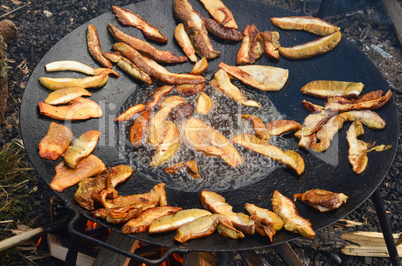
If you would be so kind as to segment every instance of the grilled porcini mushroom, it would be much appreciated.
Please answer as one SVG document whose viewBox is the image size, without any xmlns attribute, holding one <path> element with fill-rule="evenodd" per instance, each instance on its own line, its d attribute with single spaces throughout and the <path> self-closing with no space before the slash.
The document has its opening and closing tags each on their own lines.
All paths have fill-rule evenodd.
<svg viewBox="0 0 402 266">
<path fill-rule="evenodd" d="M 282 29 L 291 30 L 303 30 L 322 36 L 333 34 L 335 32 L 340 30 L 340 28 L 325 21 L 321 19 L 312 17 L 304 16 L 294 16 L 292 17 L 275 17 L 271 18 L 271 22 L 276 26 Z"/>
<path fill-rule="evenodd" d="M 39 152 L 40 157 L 45 159 L 52 160 L 56 160 L 66 151 L 73 139 L 73 134 L 71 130 L 67 127 L 63 125 L 53 122 L 50 123 L 48 131 L 46 135 L 40 142 L 38 146 Z"/>
<path fill-rule="evenodd" d="M 99 138 L 101 134 L 98 130 L 91 130 L 84 133 L 74 141 L 73 145 L 69 147 L 63 155 L 64 160 L 66 165 L 74 169 L 81 160 L 89 156 L 95 148 L 97 144 Z"/>
<path fill-rule="evenodd" d="M 305 193 L 293 194 L 293 201 L 299 200 L 322 212 L 330 211 L 340 207 L 344 202 L 345 204 L 348 198 L 345 194 L 341 193 L 336 193 L 325 190 L 319 189 L 314 189 L 306 191 Z"/>
</svg>

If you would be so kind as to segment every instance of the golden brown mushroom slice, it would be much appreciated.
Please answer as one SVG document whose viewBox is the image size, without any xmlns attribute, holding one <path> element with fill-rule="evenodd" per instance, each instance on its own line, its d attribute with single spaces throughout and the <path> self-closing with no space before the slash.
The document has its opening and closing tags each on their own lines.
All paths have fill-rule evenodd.
<svg viewBox="0 0 402 266">
<path fill-rule="evenodd" d="M 348 154 L 348 158 L 354 172 L 358 174 L 362 173 L 367 167 L 368 161 L 367 153 L 373 151 L 382 151 L 393 148 L 391 145 L 380 145 L 373 147 L 374 145 L 365 142 L 357 139 L 357 137 L 364 134 L 363 124 L 358 120 L 352 123 L 352 124 L 346 133 L 346 137 L 349 147 Z"/>
<path fill-rule="evenodd" d="M 80 160 L 84 158 L 89 156 L 95 148 L 97 144 L 99 138 L 101 134 L 98 130 L 91 130 L 84 133 L 78 138 L 74 142 L 72 146 L 68 147 L 67 151 L 63 155 L 64 160 L 66 165 L 73 169 L 76 167 Z"/>
<path fill-rule="evenodd" d="M 247 106 L 261 108 L 260 104 L 258 102 L 251 100 L 247 100 L 246 98 L 240 89 L 231 83 L 230 78 L 227 72 L 222 69 L 220 69 L 214 74 L 214 78 L 211 80 L 210 85 L 214 88 L 222 92 L 227 96 L 230 97 L 237 102 L 241 103 L 242 105 Z"/>
<path fill-rule="evenodd" d="M 278 32 L 274 31 L 266 31 L 258 33 L 257 38 L 259 42 L 260 42 L 263 48 L 265 56 L 269 58 L 279 59 L 279 53 L 278 49 L 280 45 L 279 40 L 280 36 Z"/>
<path fill-rule="evenodd" d="M 238 42 L 242 41 L 244 36 L 241 32 L 236 29 L 232 28 L 228 28 L 222 25 L 216 21 L 217 20 L 207 18 L 203 18 L 207 31 L 220 38 L 225 40 Z"/>
<path fill-rule="evenodd" d="M 281 230 L 284 224 L 281 218 L 275 213 L 266 209 L 258 207 L 254 204 L 246 203 L 244 208 L 249 212 L 251 219 L 253 219 L 256 225 L 256 230 L 260 235 L 269 237 L 272 243 L 273 237 L 277 231 Z"/>
<path fill-rule="evenodd" d="M 319 113 L 323 111 L 324 111 L 324 107 L 316 104 L 314 104 L 308 101 L 304 100 L 302 100 L 302 104 L 305 109 L 312 113 Z"/>
<path fill-rule="evenodd" d="M 201 0 L 205 7 L 211 15 L 218 23 L 227 28 L 233 29 L 237 29 L 238 27 L 231 12 L 230 11 L 224 4 L 221 0 Z"/>
<path fill-rule="evenodd" d="M 384 129 L 386 125 L 386 121 L 379 116 L 376 112 L 369 110 L 357 110 L 355 111 L 350 111 L 341 113 L 340 115 L 344 117 L 349 121 L 355 121 L 357 120 L 371 129 Z"/>
<path fill-rule="evenodd" d="M 93 197 L 99 195 L 102 190 L 106 188 L 107 179 L 109 179 L 111 186 L 115 187 L 129 178 L 134 171 L 130 166 L 126 165 L 117 165 L 109 168 L 99 173 L 93 178 L 86 178 L 78 183 L 78 188 L 74 196 L 74 200 L 82 207 L 88 210 L 94 210 L 94 201 Z"/>
<path fill-rule="evenodd" d="M 159 103 L 163 96 L 164 96 L 172 90 L 173 90 L 174 87 L 172 86 L 165 85 L 160 87 L 153 92 L 151 96 L 153 100 L 147 103 L 147 108 L 151 109 L 157 105 Z"/>
<path fill-rule="evenodd" d="M 151 208 L 146 210 L 137 217 L 130 220 L 122 227 L 122 233 L 125 234 L 145 232 L 150 226 L 152 222 L 165 216 L 174 214 L 183 209 L 180 207 L 163 206 L 161 207 L 157 207 Z"/>
<path fill-rule="evenodd" d="M 199 119 L 193 118 L 189 118 L 186 123 L 184 131 L 186 139 L 189 145 L 193 147 L 197 150 L 204 152 L 208 155 L 217 156 L 221 157 L 222 159 L 232 167 L 236 167 L 242 163 L 243 159 L 239 153 L 226 137 L 213 128 L 206 125 Z"/>
<path fill-rule="evenodd" d="M 83 63 L 77 61 L 69 60 L 62 60 L 60 61 L 56 61 L 45 65 L 45 68 L 47 72 L 63 71 L 74 71 L 83 73 L 89 75 L 93 75 L 112 74 L 118 77 L 119 77 L 119 74 L 113 70 L 109 68 L 99 68 L 95 69 Z"/>
<path fill-rule="evenodd" d="M 153 118 L 150 119 L 148 130 L 148 141 L 151 145 L 158 146 L 162 142 L 165 130 L 165 121 L 173 110 L 181 104 L 185 103 L 185 99 L 179 96 L 170 96 L 160 103 L 160 110 L 155 114 Z"/>
<path fill-rule="evenodd" d="M 243 232 L 243 233 L 252 235 L 255 231 L 255 225 L 253 220 L 251 220 L 249 216 L 243 213 L 234 213 L 232 210 L 233 207 L 226 202 L 225 198 L 217 193 L 210 191 L 203 190 L 200 195 L 201 205 L 206 209 L 214 213 L 222 214 L 229 219 L 235 228 Z"/>
<path fill-rule="evenodd" d="M 146 193 L 126 196 L 119 196 L 113 199 L 107 199 L 106 196 L 107 192 L 102 194 L 101 203 L 106 208 L 114 208 L 131 206 L 142 209 L 142 211 L 151 208 L 158 206 L 167 206 L 167 201 L 165 189 L 165 183 L 159 183 L 152 188 L 150 192 Z"/>
<path fill-rule="evenodd" d="M 319 18 L 304 16 L 294 16 L 292 17 L 275 17 L 271 18 L 271 22 L 276 26 L 282 29 L 289 30 L 304 30 L 317 35 L 322 36 L 326 36 L 334 33 L 340 30 L 340 28 L 325 21 Z"/>
<path fill-rule="evenodd" d="M 294 171 L 299 175 L 303 173 L 305 169 L 304 161 L 300 155 L 292 151 L 288 150 L 284 152 L 279 148 L 275 146 L 270 144 L 265 140 L 259 138 L 253 134 L 244 133 L 236 136 L 231 139 L 231 141 L 246 148 L 250 150 L 258 153 L 268 158 L 270 158 L 281 163 L 285 165 Z"/>
<path fill-rule="evenodd" d="M 58 192 L 62 192 L 66 188 L 74 185 L 84 179 L 92 176 L 106 169 L 106 167 L 102 161 L 96 156 L 91 154 L 79 162 L 75 169 L 72 169 L 66 165 L 64 161 L 58 164 L 55 168 L 56 173 L 53 179 L 50 184 L 50 187 L 54 190 Z"/>
<path fill-rule="evenodd" d="M 303 193 L 293 194 L 293 200 L 295 201 L 299 200 L 322 212 L 330 211 L 340 207 L 344 202 L 345 204 L 348 198 L 349 197 L 342 193 L 336 193 L 325 190 L 319 189 L 313 189 L 307 191 Z"/>
<path fill-rule="evenodd" d="M 122 57 L 121 53 L 120 53 L 116 51 L 114 52 L 103 52 L 103 55 L 109 60 L 114 63 L 117 63 L 120 58 Z"/>
<path fill-rule="evenodd" d="M 167 42 L 168 38 L 163 35 L 159 30 L 158 28 L 150 24 L 136 13 L 128 9 L 116 6 L 112 6 L 113 11 L 121 23 L 126 26 L 131 26 L 135 27 L 140 30 L 141 30 L 145 37 L 146 37 L 152 40 L 160 42 Z"/>
<path fill-rule="evenodd" d="M 298 233 L 305 237 L 310 239 L 314 238 L 315 234 L 314 230 L 313 230 L 310 222 L 299 214 L 295 204 L 293 201 L 283 195 L 276 189 L 273 194 L 272 203 L 273 208 L 274 212 L 280 216 L 284 222 L 284 227 L 285 229 L 294 233 Z"/>
<path fill-rule="evenodd" d="M 362 90 L 363 90 L 364 84 L 360 82 L 350 82 L 327 80 L 315 80 L 317 81 L 312 81 L 308 83 L 304 86 L 301 89 L 302 94 L 316 97 L 321 98 L 326 98 L 331 97 L 340 96 L 348 98 L 358 98 Z"/>
<path fill-rule="evenodd" d="M 141 114 L 130 128 L 129 139 L 131 143 L 135 146 L 140 145 L 142 142 L 143 137 L 146 130 L 151 113 L 151 109 L 148 109 L 141 113 Z"/>
<path fill-rule="evenodd" d="M 96 29 L 94 25 L 93 24 L 89 24 L 87 28 L 87 42 L 88 50 L 92 57 L 96 60 L 102 65 L 107 68 L 113 68 L 113 66 L 109 60 L 103 56 L 100 43 L 98 34 Z"/>
<path fill-rule="evenodd" d="M 175 91 L 181 95 L 184 96 L 191 96 L 196 95 L 203 91 L 205 88 L 205 83 L 202 83 L 198 84 L 188 84 L 176 85 L 175 87 Z"/>
<path fill-rule="evenodd" d="M 264 124 L 259 117 L 255 115 L 243 114 L 240 116 L 244 119 L 249 120 L 252 122 L 255 133 L 259 138 L 266 140 L 271 140 L 270 135 L 267 129 Z"/>
<path fill-rule="evenodd" d="M 129 120 L 135 117 L 136 114 L 139 113 L 143 112 L 146 108 L 146 105 L 144 104 L 138 104 L 134 106 L 132 106 L 124 112 L 117 117 L 116 116 L 115 121 L 120 122 L 124 122 Z"/>
<path fill-rule="evenodd" d="M 67 127 L 63 125 L 55 123 L 56 122 L 51 122 L 47 133 L 45 137 L 40 141 L 38 146 L 39 152 L 40 157 L 45 159 L 52 160 L 56 160 L 66 151 L 73 139 L 73 134 L 71 130 Z"/>
<path fill-rule="evenodd" d="M 97 218 L 101 218 L 106 220 L 106 222 L 113 224 L 121 224 L 126 222 L 135 217 L 136 217 L 142 213 L 142 210 L 133 206 L 126 206 L 128 207 L 110 208 L 112 209 L 102 208 L 98 209 L 91 212 L 92 215 Z"/>
<path fill-rule="evenodd" d="M 247 65 L 254 64 L 256 60 L 262 56 L 264 52 L 263 48 L 260 41 L 258 40 L 258 36 L 259 32 L 256 26 L 253 24 L 247 26 L 243 31 L 243 37 L 241 45 L 236 57 L 236 61 L 237 65 Z"/>
<path fill-rule="evenodd" d="M 199 75 L 203 73 L 207 70 L 208 66 L 208 62 L 204 56 L 203 58 L 196 62 L 196 63 L 190 73 L 190 74 L 194 74 Z"/>
<path fill-rule="evenodd" d="M 189 223 L 200 217 L 201 217 L 213 214 L 208 211 L 203 209 L 188 209 L 184 210 L 181 210 L 174 214 L 168 215 L 155 220 L 151 224 L 149 228 L 149 234 L 156 233 L 161 233 L 166 232 L 173 231 L 177 229 L 185 224 Z"/>
<path fill-rule="evenodd" d="M 72 100 L 78 97 L 85 96 L 92 96 L 92 94 L 85 89 L 84 88 L 76 87 L 70 87 L 72 88 L 59 89 L 50 93 L 46 99 L 45 98 L 45 103 L 53 105 L 57 105 L 69 103 Z"/>
<path fill-rule="evenodd" d="M 182 169 L 185 168 L 188 174 L 194 178 L 197 179 L 201 177 L 199 172 L 197 163 L 195 161 L 191 160 L 189 161 L 183 162 L 175 164 L 171 166 L 165 168 L 164 171 L 170 174 L 174 174 L 179 172 L 181 168 Z"/>
<path fill-rule="evenodd" d="M 180 144 L 180 140 L 179 131 L 177 127 L 173 122 L 169 121 L 165 121 L 164 123 L 165 133 L 162 141 L 158 146 L 156 152 L 156 153 L 152 159 L 150 166 L 152 167 L 160 165 L 172 158 L 178 149 Z"/>
<path fill-rule="evenodd" d="M 342 103 L 344 102 L 335 102 L 337 101 L 327 102 L 325 105 L 325 109 L 328 110 L 335 112 L 343 112 L 353 110 L 359 110 L 366 109 L 375 110 L 380 108 L 386 104 L 391 98 L 392 96 L 392 93 L 390 89 L 385 95 L 377 98 L 365 100 L 358 99 L 354 101 L 348 102 Z"/>
<path fill-rule="evenodd" d="M 177 57 L 173 52 L 166 50 L 160 50 L 156 48 L 147 42 L 146 42 L 135 37 L 125 33 L 114 26 L 110 23 L 108 23 L 108 30 L 111 35 L 117 40 L 115 41 L 123 42 L 140 52 L 159 62 L 170 63 L 179 63 L 187 61 L 187 56 L 181 56 Z"/>
<path fill-rule="evenodd" d="M 283 88 L 287 81 L 289 74 L 289 70 L 270 66 L 257 65 L 241 66 L 231 66 L 222 62 L 218 65 L 223 69 L 229 74 L 239 80 L 248 85 L 263 91 L 278 91 Z"/>
<path fill-rule="evenodd" d="M 183 243 L 189 240 L 206 236 L 210 235 L 217 229 L 218 225 L 222 224 L 223 226 L 227 227 L 231 230 L 236 230 L 232 225 L 229 219 L 223 215 L 219 214 L 213 214 L 200 217 L 191 222 L 184 225 L 178 228 L 174 240 L 179 241 L 177 242 Z M 234 234 L 225 234 L 229 237 Z"/>
<path fill-rule="evenodd" d="M 300 59 L 307 58 L 319 55 L 330 51 L 334 49 L 338 45 L 341 40 L 342 36 L 340 30 L 330 35 L 325 36 L 313 41 L 291 47 L 280 47 L 278 48 L 281 55 L 287 58 L 292 59 Z"/>
<path fill-rule="evenodd" d="M 139 80 L 147 84 L 151 85 L 154 83 L 153 82 L 150 76 L 141 69 L 134 64 L 128 59 L 122 56 L 121 56 L 116 63 L 118 67 L 134 78 Z"/>
<path fill-rule="evenodd" d="M 103 113 L 101 108 L 94 100 L 86 99 L 81 97 L 77 97 L 71 101 L 69 105 L 65 106 L 56 106 L 50 105 L 39 101 L 39 110 L 41 114 L 46 116 L 52 118 L 60 120 L 70 120 L 74 121 L 79 120 L 85 120 L 91 118 L 97 118 L 102 117 Z"/>
<path fill-rule="evenodd" d="M 213 107 L 213 102 L 211 98 L 206 94 L 202 92 L 198 95 L 197 102 L 196 112 L 200 114 L 204 114 L 204 115 L 208 114 Z"/>
<path fill-rule="evenodd" d="M 193 7 L 188 0 L 174 0 L 174 10 L 175 16 L 178 20 L 184 24 L 184 27 L 192 43 L 196 53 L 200 57 L 204 57 L 207 59 L 212 59 L 218 57 L 220 54 L 220 52 L 215 50 L 209 38 L 208 33 L 206 29 L 205 24 L 201 16 L 198 12 L 194 11 Z"/>
<path fill-rule="evenodd" d="M 73 87 L 88 88 L 96 88 L 101 87 L 105 85 L 108 79 L 108 74 L 104 74 L 100 75 L 83 78 L 59 78 L 41 77 L 39 78 L 39 82 L 45 87 L 51 90 L 56 90 L 60 89 Z"/>
<path fill-rule="evenodd" d="M 191 41 L 189 37 L 184 28 L 184 27 L 183 23 L 179 23 L 175 29 L 174 34 L 176 40 L 187 56 L 192 62 L 196 62 L 197 58 L 195 54 L 195 50 Z"/>
<path fill-rule="evenodd" d="M 118 51 L 124 56 L 128 58 L 131 61 L 138 67 L 146 73 L 158 80 L 168 84 L 176 85 L 179 84 L 194 84 L 205 83 L 205 78 L 201 76 L 197 75 L 189 74 L 178 74 L 169 72 L 168 70 L 153 60 L 145 56 L 143 56 L 137 51 L 126 44 L 122 43 L 117 43 L 113 45 L 114 49 Z"/>
<path fill-rule="evenodd" d="M 281 120 L 276 120 L 268 122 L 265 126 L 266 126 L 269 135 L 276 136 L 292 131 L 296 131 L 301 129 L 302 125 L 299 123 L 295 121 L 291 120 L 279 119 Z"/>
</svg>

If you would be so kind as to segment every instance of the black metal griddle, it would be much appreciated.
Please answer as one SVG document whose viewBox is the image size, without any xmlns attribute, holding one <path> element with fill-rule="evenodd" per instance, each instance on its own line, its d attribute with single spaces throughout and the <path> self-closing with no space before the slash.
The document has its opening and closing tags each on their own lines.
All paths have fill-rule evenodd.
<svg viewBox="0 0 402 266">
<path fill-rule="evenodd" d="M 326 213 L 321 213 L 301 203 L 296 203 L 300 214 L 310 220 L 314 229 L 318 230 L 330 225 L 354 210 L 366 200 L 378 187 L 389 170 L 395 155 L 398 136 L 398 119 L 394 98 L 383 107 L 376 112 L 387 121 L 387 126 L 384 130 L 376 131 L 365 128 L 365 134 L 361 139 L 367 142 L 392 145 L 394 149 L 378 153 L 370 153 L 368 167 L 362 174 L 356 175 L 352 170 L 347 158 L 346 131 L 350 124 L 345 124 L 344 128 L 337 134 L 337 139 L 325 153 L 318 154 L 302 150 L 297 150 L 305 160 L 306 168 L 305 174 L 299 178 L 285 168 L 278 168 L 259 181 L 234 190 L 219 191 L 236 212 L 243 212 L 246 202 L 271 209 L 270 201 L 274 189 L 289 197 L 309 189 L 318 188 L 344 193 L 349 196 L 348 202 L 339 209 Z M 38 103 L 47 97 L 49 90 L 39 84 L 38 78 L 42 76 L 55 77 L 85 77 L 81 74 L 71 72 L 45 73 L 44 64 L 60 60 L 76 60 L 87 64 L 95 68 L 100 67 L 89 55 L 86 45 L 86 28 L 90 22 L 97 28 L 103 51 L 111 51 L 114 41 L 107 31 L 107 22 L 111 23 L 129 34 L 144 39 L 143 35 L 137 29 L 122 26 L 110 11 L 81 26 L 65 37 L 50 50 L 40 62 L 30 78 L 22 101 L 20 118 L 22 135 L 28 156 L 41 177 L 49 184 L 55 173 L 54 168 L 60 161 L 54 162 L 39 158 L 37 145 L 45 135 L 52 120 L 39 114 Z M 299 60 L 289 60 L 283 57 L 276 61 L 261 57 L 255 64 L 274 66 L 289 69 L 289 79 L 282 91 L 266 93 L 279 112 L 289 118 L 302 123 L 308 113 L 301 105 L 301 100 L 306 99 L 322 105 L 323 101 L 303 96 L 300 92 L 300 87 L 313 80 L 336 80 L 361 82 L 365 84 L 363 93 L 380 89 L 386 92 L 390 87 L 375 66 L 367 57 L 343 37 L 339 45 L 329 53 L 309 59 Z M 133 92 L 138 93 L 144 86 L 115 67 L 121 76 L 117 79 L 112 76 L 102 89 L 92 89 L 92 99 L 100 104 L 104 112 L 103 118 L 76 122 L 55 121 L 67 125 L 77 137 L 88 130 L 98 129 L 103 134 L 94 152 L 108 167 L 127 163 L 126 158 L 120 154 L 116 144 L 118 138 L 114 119 L 121 111 L 121 107 Z M 299 236 L 281 229 L 274 238 L 272 243 L 266 238 L 256 235 L 239 240 L 228 239 L 217 234 L 179 244 L 173 240 L 174 233 L 150 235 L 146 232 L 132 235 L 136 239 L 168 247 L 170 252 L 247 250 L 261 248 L 289 241 Z M 270 17 L 293 16 L 294 12 L 256 1 L 241 1 L 229 0 L 224 3 L 232 11 L 240 30 L 251 24 L 255 24 L 260 31 L 268 30 L 280 32 L 280 45 L 287 47 L 313 40 L 319 37 L 306 32 L 296 31 L 283 31 L 275 27 L 270 21 Z M 164 45 L 153 43 L 156 47 L 173 51 L 177 55 L 184 54 L 173 38 L 173 31 L 178 22 L 173 17 L 173 3 L 160 0 L 148 0 L 126 7 L 136 12 L 152 24 L 160 27 L 163 34 L 169 38 L 169 42 Z M 220 58 L 210 61 L 206 77 L 208 81 L 216 71 L 220 62 L 235 66 L 235 57 L 241 44 L 219 40 L 211 36 L 212 43 L 216 49 L 222 52 Z M 121 196 L 147 192 L 157 183 L 147 177 L 147 169 L 137 170 L 126 183 L 119 185 L 117 189 Z M 199 201 L 199 191 L 188 192 L 170 188 L 167 182 L 166 189 L 169 205 L 175 205 L 184 208 L 201 208 Z M 72 198 L 78 186 L 73 186 L 58 194 L 76 214 L 76 218 L 80 214 L 115 231 L 120 231 L 122 226 L 115 226 L 94 218 L 85 210 L 79 207 Z M 188 73 L 192 66 L 191 62 L 166 66 L 171 71 L 177 73 Z M 208 13 L 199 1 L 191 1 L 195 9 L 204 17 L 209 17 Z M 252 92 L 253 88 L 246 88 Z"/>
</svg>

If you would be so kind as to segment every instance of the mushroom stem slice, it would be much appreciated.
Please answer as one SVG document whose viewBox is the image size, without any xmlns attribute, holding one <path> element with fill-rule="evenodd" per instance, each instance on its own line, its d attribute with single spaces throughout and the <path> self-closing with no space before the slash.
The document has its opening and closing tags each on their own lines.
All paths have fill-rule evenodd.
<svg viewBox="0 0 402 266">
<path fill-rule="evenodd" d="M 73 87 L 88 88 L 96 88 L 101 87 L 106 84 L 106 83 L 108 79 L 108 74 L 101 74 L 103 75 L 91 76 L 93 77 L 79 78 L 57 78 L 41 77 L 39 78 L 39 82 L 45 87 L 51 90 L 55 90 Z"/>
<path fill-rule="evenodd" d="M 103 56 L 99 39 L 96 28 L 93 24 L 89 24 L 87 28 L 87 42 L 88 50 L 92 57 L 105 67 L 109 68 L 113 68 L 113 66 L 109 60 Z"/>
<path fill-rule="evenodd" d="M 185 53 L 192 62 L 196 62 L 197 58 L 195 54 L 195 50 L 188 35 L 185 30 L 184 27 L 183 23 L 179 23 L 175 29 L 174 34 L 176 40 Z"/>
<path fill-rule="evenodd" d="M 304 30 L 312 33 L 317 35 L 324 36 L 332 34 L 335 32 L 340 30 L 340 28 L 325 21 L 321 19 L 312 17 L 304 16 L 294 16 L 292 17 L 275 17 L 271 18 L 271 22 L 276 26 L 282 29 L 291 30 Z"/>
<path fill-rule="evenodd" d="M 99 68 L 95 69 L 83 63 L 77 61 L 69 60 L 64 60 L 60 61 L 56 61 L 45 65 L 45 68 L 47 72 L 65 71 L 74 71 L 90 75 L 112 74 L 113 74 L 119 78 L 119 74 L 113 70 L 109 68 Z"/>
</svg>

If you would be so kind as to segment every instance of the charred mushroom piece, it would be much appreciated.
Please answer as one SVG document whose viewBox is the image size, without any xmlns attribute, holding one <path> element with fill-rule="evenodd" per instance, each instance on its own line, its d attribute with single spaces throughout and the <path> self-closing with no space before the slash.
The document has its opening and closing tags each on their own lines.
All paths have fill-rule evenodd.
<svg viewBox="0 0 402 266">
<path fill-rule="evenodd" d="M 187 33 L 194 47 L 195 51 L 199 57 L 204 57 L 207 59 L 212 59 L 218 57 L 220 54 L 220 52 L 215 50 L 214 49 L 209 38 L 203 19 L 198 12 L 194 11 L 193 7 L 188 0 L 174 0 L 174 12 L 177 19 L 184 24 Z"/>
<path fill-rule="evenodd" d="M 191 41 L 189 37 L 184 28 L 184 27 L 183 23 L 179 23 L 175 29 L 174 35 L 176 40 L 187 56 L 192 62 L 196 62 L 197 58 L 195 54 L 195 50 Z"/>
<path fill-rule="evenodd" d="M 131 127 L 130 129 L 129 138 L 131 143 L 135 146 L 140 145 L 142 142 L 143 137 L 146 130 L 151 113 L 150 109 L 143 111 L 142 113 L 137 119 Z"/>
<path fill-rule="evenodd" d="M 215 20 L 214 19 L 204 18 L 204 20 L 206 27 L 207 31 L 220 38 L 225 40 L 239 42 L 243 40 L 243 34 L 239 31 L 233 28 L 228 28 L 222 25 Z"/>
<path fill-rule="evenodd" d="M 168 215 L 155 220 L 151 224 L 149 228 L 149 233 L 161 233 L 166 232 L 173 231 L 177 229 L 185 224 L 189 223 L 200 217 L 211 215 L 209 211 L 202 209 L 188 209 L 184 210 L 181 210 L 174 214 Z"/>
<path fill-rule="evenodd" d="M 206 94 L 202 92 L 198 95 L 197 102 L 196 112 L 204 115 L 208 114 L 213 107 L 213 103 L 211 98 Z"/>
<path fill-rule="evenodd" d="M 227 28 L 233 29 L 237 29 L 238 27 L 231 12 L 230 11 L 224 4 L 221 0 L 201 0 L 205 7 L 211 15 L 218 23 Z"/>
<path fill-rule="evenodd" d="M 67 127 L 63 125 L 53 122 L 50 123 L 48 131 L 46 135 L 40 142 L 38 146 L 39 152 L 40 157 L 45 159 L 52 160 L 56 160 L 66 151 L 73 139 L 73 134 L 71 130 Z"/>
<path fill-rule="evenodd" d="M 66 165 L 73 169 L 74 169 L 81 160 L 89 156 L 95 148 L 97 144 L 99 138 L 101 134 L 98 130 L 91 130 L 84 133 L 78 138 L 74 141 L 73 145 L 69 147 L 63 155 L 64 160 Z"/>
<path fill-rule="evenodd" d="M 244 35 L 241 46 L 239 50 L 237 55 L 236 60 L 237 65 L 247 65 L 254 64 L 257 59 L 261 57 L 264 52 L 262 45 L 261 47 L 261 42 L 259 42 L 257 37 L 259 33 L 258 29 L 257 28 L 253 23 L 252 25 L 248 25 L 243 31 L 243 35 Z"/>
<path fill-rule="evenodd" d="M 214 75 L 214 77 L 210 83 L 211 86 L 216 89 L 222 92 L 227 96 L 230 97 L 237 102 L 241 103 L 242 105 L 247 106 L 261 108 L 260 104 L 258 102 L 251 100 L 247 100 L 246 98 L 240 89 L 231 83 L 230 78 L 227 72 L 222 69 L 219 69 Z"/>
<path fill-rule="evenodd" d="M 171 118 L 175 121 L 180 121 L 184 119 L 189 118 L 194 112 L 194 107 L 189 103 L 184 103 L 179 106 L 176 111 L 175 111 L 171 114 Z"/>
<path fill-rule="evenodd" d="M 281 55 L 287 58 L 294 59 L 298 59 L 307 58 L 319 55 L 330 51 L 334 49 L 338 45 L 341 40 L 341 34 L 339 30 L 337 32 L 310 42 L 298 45 L 290 48 L 284 47 L 280 47 L 278 48 Z"/>
<path fill-rule="evenodd" d="M 160 50 L 156 48 L 147 42 L 146 42 L 135 37 L 125 33 L 114 26 L 110 23 L 108 23 L 108 30 L 111 35 L 118 41 L 123 42 L 127 44 L 136 50 L 142 53 L 159 62 L 170 63 L 179 63 L 187 61 L 187 57 L 183 56 L 178 57 L 174 55 L 171 51 L 164 50 Z"/>
<path fill-rule="evenodd" d="M 45 98 L 45 103 L 52 105 L 56 105 L 69 103 L 72 100 L 78 97 L 85 96 L 92 96 L 92 94 L 85 89 L 84 88 L 76 87 L 70 87 L 72 88 L 59 89 L 50 93 L 46 99 Z"/>
<path fill-rule="evenodd" d="M 326 98 L 331 97 L 340 96 L 348 98 L 357 98 L 361 92 L 364 86 L 364 84 L 360 82 L 344 82 L 340 81 L 320 80 L 315 81 L 311 81 L 301 88 L 301 92 L 305 95 L 308 95 L 320 98 Z"/>
<path fill-rule="evenodd" d="M 72 169 L 66 165 L 64 161 L 58 164 L 55 168 L 56 174 L 50 184 L 50 187 L 54 190 L 58 192 L 62 192 L 66 188 L 74 185 L 84 179 L 92 176 L 106 169 L 106 167 L 100 159 L 94 155 L 90 155 L 79 162 L 75 169 Z"/>
<path fill-rule="evenodd" d="M 348 198 L 345 194 L 341 193 L 336 193 L 325 190 L 319 189 L 314 189 L 306 191 L 305 193 L 293 194 L 293 200 L 295 201 L 300 200 L 321 212 L 325 212 L 333 210 L 340 207 L 344 202 L 345 204 Z"/>
<path fill-rule="evenodd" d="M 279 40 L 280 36 L 278 32 L 274 31 L 273 32 L 269 31 L 266 31 L 258 33 L 257 38 L 257 39 L 261 44 L 263 48 L 265 56 L 269 58 L 279 59 L 279 53 L 278 49 L 280 45 Z"/>
<path fill-rule="evenodd" d="M 142 31 L 143 34 L 148 38 L 155 41 L 163 42 L 167 42 L 168 38 L 163 35 L 159 30 L 157 27 L 153 26 L 137 14 L 134 12 L 128 9 L 116 6 L 112 6 L 113 11 L 121 23 L 126 26 L 132 26 Z"/>
<path fill-rule="evenodd" d="M 298 211 L 294 202 L 280 193 L 277 189 L 273 192 L 272 204 L 274 212 L 280 216 L 284 222 L 284 227 L 285 229 L 294 233 L 298 233 L 305 237 L 310 239 L 314 238 L 315 234 L 314 230 L 313 230 L 310 222 L 304 218 L 299 215 Z"/>
<path fill-rule="evenodd" d="M 57 78 L 41 77 L 39 78 L 39 82 L 45 87 L 51 90 L 55 90 L 74 87 L 87 88 L 96 88 L 101 87 L 106 84 L 106 83 L 108 79 L 108 74 L 101 74 L 103 75 L 91 76 L 93 77 L 79 78 Z"/>
<path fill-rule="evenodd" d="M 179 207 L 164 206 L 160 207 L 156 207 L 152 208 L 146 210 L 137 217 L 128 221 L 122 228 L 122 233 L 125 234 L 145 232 L 150 226 L 152 222 L 165 216 L 174 214 L 183 209 Z"/>
<path fill-rule="evenodd" d="M 101 108 L 94 100 L 87 99 L 80 97 L 76 97 L 78 98 L 73 99 L 68 106 L 53 106 L 39 101 L 39 110 L 41 114 L 46 116 L 52 118 L 60 120 L 70 120 L 74 121 L 79 120 L 85 120 L 91 118 L 97 118 L 102 117 L 103 113 Z"/>
<path fill-rule="evenodd" d="M 89 24 L 87 28 L 87 44 L 89 52 L 93 58 L 99 62 L 102 65 L 107 68 L 113 68 L 113 66 L 109 60 L 103 56 L 99 39 L 96 28 L 93 24 Z"/>
<path fill-rule="evenodd" d="M 276 26 L 282 29 L 291 30 L 304 30 L 312 33 L 317 35 L 324 36 L 332 34 L 335 32 L 340 30 L 340 28 L 325 21 L 321 19 L 313 17 L 303 16 L 294 16 L 292 17 L 277 17 L 271 18 L 271 22 Z"/>
<path fill-rule="evenodd" d="M 113 70 L 109 68 L 99 68 L 95 69 L 83 63 L 77 61 L 69 60 L 64 60 L 60 61 L 56 61 L 45 65 L 45 68 L 47 72 L 63 71 L 74 71 L 83 73 L 89 75 L 93 75 L 112 74 L 116 76 L 117 77 L 119 77 L 119 74 Z"/>
<path fill-rule="evenodd" d="M 216 130 L 204 124 L 201 120 L 195 118 L 190 118 L 186 122 L 184 131 L 186 140 L 192 147 L 209 155 L 222 157 L 221 158 L 232 167 L 236 167 L 242 163 L 243 159 L 236 149 L 230 142 L 229 140 Z"/>
</svg>

